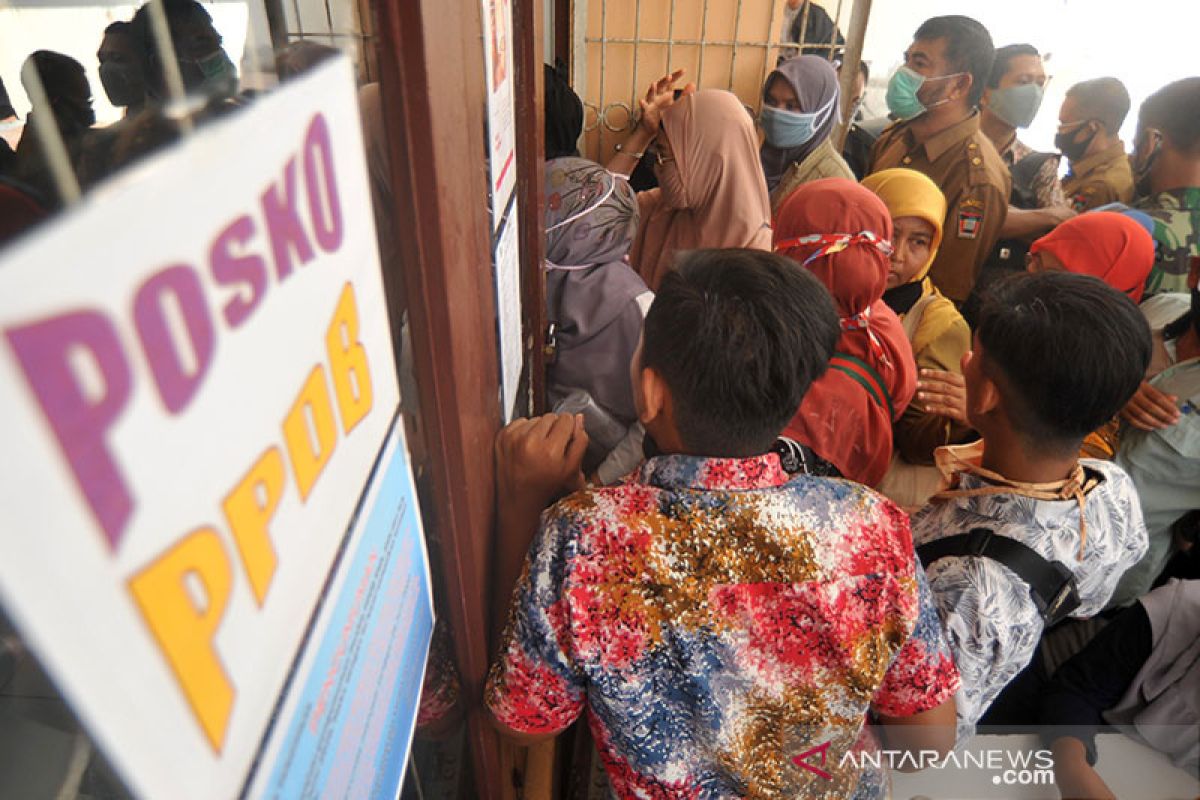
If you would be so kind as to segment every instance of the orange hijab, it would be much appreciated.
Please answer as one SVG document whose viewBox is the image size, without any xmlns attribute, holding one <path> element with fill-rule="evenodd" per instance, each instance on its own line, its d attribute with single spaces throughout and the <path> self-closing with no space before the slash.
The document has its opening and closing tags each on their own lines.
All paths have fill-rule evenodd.
<svg viewBox="0 0 1200 800">
<path fill-rule="evenodd" d="M 850 180 L 829 177 L 803 184 L 785 201 L 776 220 L 775 250 L 806 266 L 831 292 L 841 318 L 842 331 L 830 369 L 811 386 L 784 435 L 805 445 L 834 466 L 847 478 L 873 487 L 882 480 L 890 464 L 893 445 L 892 427 L 911 401 L 916 389 L 916 367 L 912 349 L 900 320 L 882 300 L 890 264 L 891 218 L 886 206 L 874 193 Z"/>
<path fill-rule="evenodd" d="M 670 209 L 663 201 L 661 187 L 638 194 L 641 223 L 630 253 L 630 261 L 653 291 L 673 264 L 676 252 L 694 249 L 740 247 L 770 250 L 770 203 L 758 152 L 758 143 L 751 117 L 737 97 L 728 91 L 705 89 L 683 98 L 664 113 L 662 125 L 673 152 L 688 207 Z"/>
<path fill-rule="evenodd" d="M 1155 262 L 1155 249 L 1154 240 L 1144 227 L 1129 216 L 1111 211 L 1092 211 L 1075 217 L 1063 223 L 1031 244 L 1030 253 L 1049 252 L 1062 263 L 1067 271 L 1090 275 L 1099 278 L 1113 288 L 1126 293 L 1135 303 L 1141 303 L 1145 282 Z"/>
</svg>

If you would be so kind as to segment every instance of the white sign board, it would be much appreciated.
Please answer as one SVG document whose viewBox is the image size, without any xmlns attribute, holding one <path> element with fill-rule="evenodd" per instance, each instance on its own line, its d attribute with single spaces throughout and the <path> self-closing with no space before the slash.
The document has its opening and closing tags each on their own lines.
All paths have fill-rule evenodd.
<svg viewBox="0 0 1200 800">
<path fill-rule="evenodd" d="M 485 69 L 488 87 L 488 123 L 493 229 L 498 228 L 515 188 L 516 175 L 514 86 L 512 0 L 482 0 L 485 56 Z"/>
<path fill-rule="evenodd" d="M 186 143 L 143 163 L 6 253 L 0 263 L 0 410 L 5 420 L 0 499 L 7 520 L 0 542 L 0 600 L 82 720 L 137 795 L 204 800 L 238 796 L 397 407 L 398 397 L 351 66 L 341 58 L 193 135 Z"/>
<path fill-rule="evenodd" d="M 498 334 L 500 352 L 502 412 L 505 424 L 513 418 L 523 365 L 520 270 L 518 233 L 519 229 L 519 217 L 515 202 L 503 227 L 496 239 L 494 254 L 496 281 Z"/>
</svg>

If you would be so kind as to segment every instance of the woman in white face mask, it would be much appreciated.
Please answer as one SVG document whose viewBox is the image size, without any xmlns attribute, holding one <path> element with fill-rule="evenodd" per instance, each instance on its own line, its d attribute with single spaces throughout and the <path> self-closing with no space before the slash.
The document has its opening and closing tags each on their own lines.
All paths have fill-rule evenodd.
<svg viewBox="0 0 1200 800">
<path fill-rule="evenodd" d="M 785 62 L 767 78 L 763 93 L 763 102 L 759 123 L 765 135 L 760 155 L 770 195 L 773 216 L 792 192 L 802 184 L 821 178 L 837 177 L 855 180 L 855 175 L 830 140 L 830 135 L 839 117 L 839 91 L 837 74 L 832 64 L 820 56 L 802 55 Z"/>
</svg>

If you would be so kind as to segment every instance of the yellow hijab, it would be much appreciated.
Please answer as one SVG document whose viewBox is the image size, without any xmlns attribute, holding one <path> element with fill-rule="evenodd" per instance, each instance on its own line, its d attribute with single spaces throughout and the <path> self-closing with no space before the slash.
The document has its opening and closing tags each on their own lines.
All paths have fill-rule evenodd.
<svg viewBox="0 0 1200 800">
<path fill-rule="evenodd" d="M 862 180 L 862 185 L 873 192 L 883 200 L 893 220 L 903 217 L 916 217 L 928 222 L 934 230 L 928 261 L 914 275 L 908 283 L 919 282 L 925 278 L 937 254 L 942 238 L 943 226 L 946 210 L 946 200 L 938 186 L 927 176 L 914 170 L 902 168 L 891 168 L 871 174 Z"/>
</svg>

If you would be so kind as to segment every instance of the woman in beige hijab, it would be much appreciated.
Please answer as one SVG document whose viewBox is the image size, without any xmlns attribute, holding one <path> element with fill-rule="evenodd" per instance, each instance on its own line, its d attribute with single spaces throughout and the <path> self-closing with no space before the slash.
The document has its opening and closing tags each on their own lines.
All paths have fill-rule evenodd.
<svg viewBox="0 0 1200 800">
<path fill-rule="evenodd" d="M 733 93 L 720 90 L 693 91 L 691 85 L 675 100 L 673 89 L 681 70 L 654 83 L 641 103 L 642 117 L 639 127 L 609 165 L 611 170 L 628 173 L 653 140 L 656 150 L 655 172 L 660 187 L 638 194 L 641 224 L 629 255 L 630 261 L 652 290 L 656 290 L 664 274 L 670 269 L 676 252 L 704 248 L 742 247 L 771 250 L 770 202 L 758 154 L 758 142 L 751 116 Z"/>
</svg>

